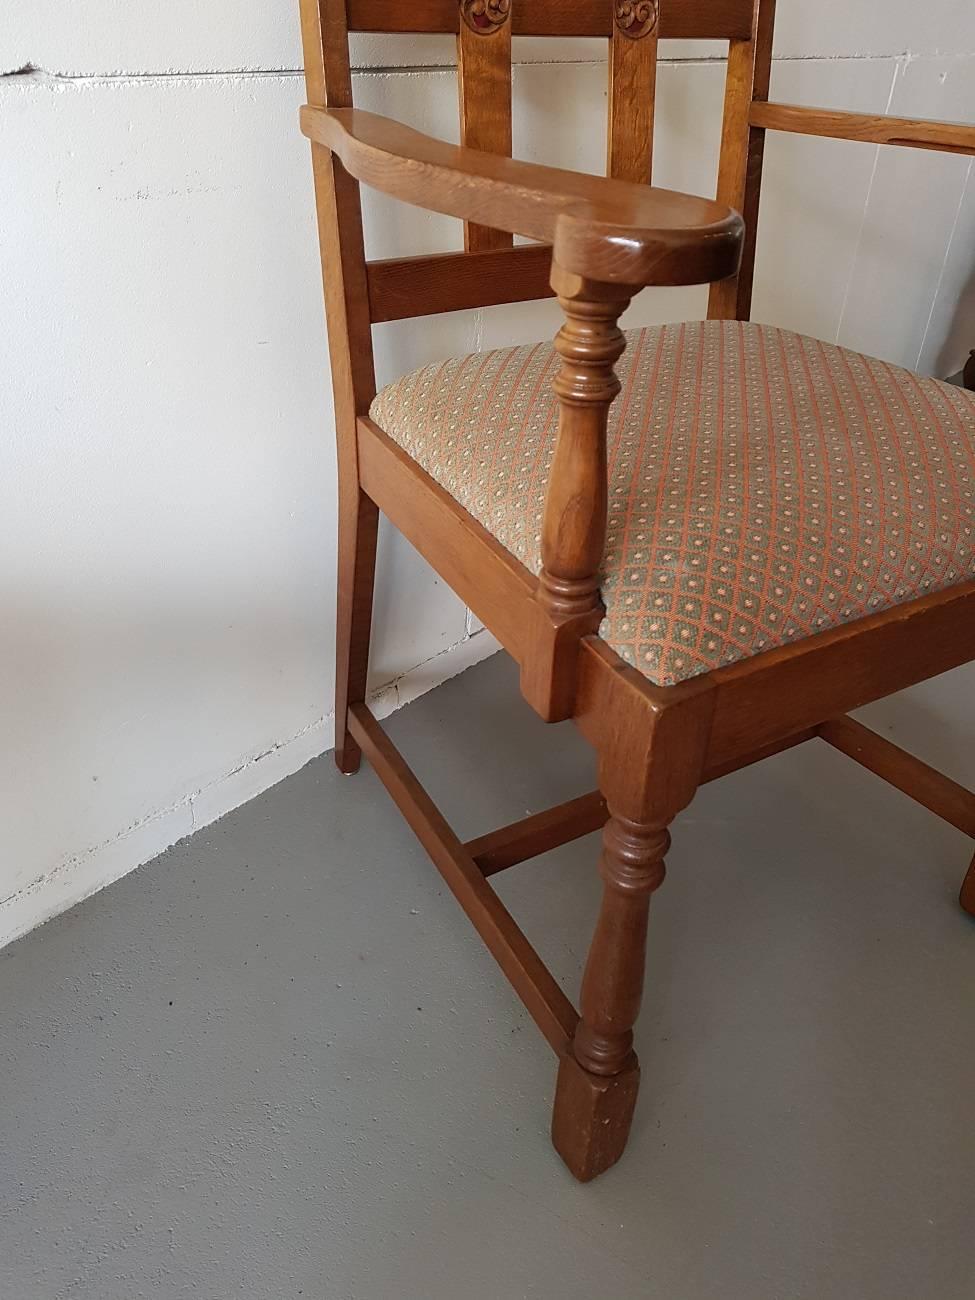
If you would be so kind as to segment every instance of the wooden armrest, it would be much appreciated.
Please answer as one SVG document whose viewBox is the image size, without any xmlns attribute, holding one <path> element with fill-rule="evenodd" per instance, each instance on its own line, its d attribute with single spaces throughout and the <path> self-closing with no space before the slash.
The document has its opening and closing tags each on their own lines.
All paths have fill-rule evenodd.
<svg viewBox="0 0 975 1300">
<path fill-rule="evenodd" d="M 753 127 L 794 133 L 975 155 L 975 125 L 961 124 L 813 108 L 786 104 L 754 102 L 750 111 L 750 122 Z"/>
<path fill-rule="evenodd" d="M 632 286 L 704 284 L 733 275 L 738 270 L 743 232 L 743 221 L 732 209 L 712 201 L 669 191 L 511 160 L 490 153 L 448 145 L 386 118 L 356 109 L 327 109 L 304 106 L 301 111 L 301 130 L 310 140 L 334 152 L 351 176 L 396 198 L 421 207 L 552 244 L 554 262 L 567 271 L 589 279 Z"/>
</svg>

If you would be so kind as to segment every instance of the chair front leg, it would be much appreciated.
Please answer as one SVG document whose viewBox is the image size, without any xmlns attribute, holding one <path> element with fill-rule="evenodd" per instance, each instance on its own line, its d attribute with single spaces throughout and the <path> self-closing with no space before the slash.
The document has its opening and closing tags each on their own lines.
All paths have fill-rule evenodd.
<svg viewBox="0 0 975 1300">
<path fill-rule="evenodd" d="M 693 800 L 704 771 L 716 696 L 709 684 L 660 690 L 652 710 L 638 709 L 630 674 L 599 641 L 585 643 L 577 723 L 599 754 L 600 785 L 611 815 L 604 829 L 600 869 L 603 885 L 601 905 L 582 983 L 581 1014 L 571 1044 L 560 1061 L 552 1129 L 553 1143 L 572 1173 L 583 1182 L 596 1177 L 619 1159 L 627 1142 L 639 1085 L 640 1069 L 633 1047 L 633 1031 L 642 999 L 650 898 L 664 880 L 670 824 Z M 615 673 L 589 671 L 600 659 L 620 669 Z"/>
<path fill-rule="evenodd" d="M 640 824 L 614 813 L 604 829 L 600 871 L 604 884 L 602 903 L 583 979 L 580 1021 L 570 1050 L 560 1062 L 552 1127 L 552 1143 L 575 1177 L 588 1182 L 619 1160 L 627 1142 L 639 1086 L 640 1068 L 633 1046 L 633 1030 L 642 1000 L 650 897 L 665 878 L 664 858 L 671 840 L 666 827 Z"/>
</svg>

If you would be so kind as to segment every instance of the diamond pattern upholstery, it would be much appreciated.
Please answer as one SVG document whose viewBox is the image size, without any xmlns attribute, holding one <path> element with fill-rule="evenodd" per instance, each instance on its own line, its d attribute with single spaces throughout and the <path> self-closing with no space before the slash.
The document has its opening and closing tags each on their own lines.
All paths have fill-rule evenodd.
<svg viewBox="0 0 975 1300">
<path fill-rule="evenodd" d="M 787 331 L 741 322 L 693 322 L 631 332 L 618 369 L 623 390 L 611 409 L 609 431 L 609 525 L 602 580 L 606 614 L 600 634 L 620 655 L 658 685 L 669 685 L 975 577 L 975 395 L 874 359 Z M 539 571 L 542 509 L 559 413 L 551 382 L 559 361 L 549 343 L 470 355 L 420 369 L 384 389 L 372 403 L 372 418 L 524 565 Z"/>
</svg>

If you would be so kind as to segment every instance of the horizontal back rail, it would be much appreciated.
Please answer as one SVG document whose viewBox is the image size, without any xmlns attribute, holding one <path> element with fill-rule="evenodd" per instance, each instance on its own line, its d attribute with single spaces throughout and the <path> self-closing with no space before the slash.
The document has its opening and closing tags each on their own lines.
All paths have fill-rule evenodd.
<svg viewBox="0 0 975 1300">
<path fill-rule="evenodd" d="M 975 125 L 865 114 L 784 104 L 755 102 L 750 109 L 750 124 L 755 128 L 838 139 L 951 152 L 975 157 Z"/>
<path fill-rule="evenodd" d="M 367 264 L 370 316 L 374 324 L 440 313 L 536 300 L 555 296 L 550 281 L 552 249 L 548 244 L 531 244 L 471 253 L 457 252 L 373 261 Z"/>
<path fill-rule="evenodd" d="M 513 35 L 607 37 L 612 35 L 615 5 L 612 0 L 512 0 L 511 11 Z M 752 0 L 660 0 L 659 37 L 666 39 L 747 39 L 751 33 L 753 14 Z M 393 33 L 457 33 L 459 29 L 459 6 L 456 0 L 404 0 L 400 4 L 389 0 L 346 0 L 349 31 Z"/>
</svg>

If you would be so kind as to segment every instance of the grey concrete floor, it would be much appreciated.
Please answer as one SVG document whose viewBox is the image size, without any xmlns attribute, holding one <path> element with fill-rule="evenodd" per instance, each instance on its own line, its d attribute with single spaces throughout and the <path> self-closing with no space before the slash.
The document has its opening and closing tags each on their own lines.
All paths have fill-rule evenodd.
<svg viewBox="0 0 975 1300">
<path fill-rule="evenodd" d="M 311 1297 L 315 1300 L 604 1300 L 973 1300 L 975 1281 L 975 928 L 954 902 L 971 844 L 819 742 L 707 788 L 677 826 L 667 883 L 655 901 L 646 1004 L 638 1032 L 644 1085 L 631 1146 L 621 1165 L 588 1188 L 574 1184 L 548 1145 L 554 1061 L 369 769 L 343 780 L 326 757 L 0 954 L 0 1297 L 4 1300 L 134 1300 L 138 1297 Z M 513 667 L 499 656 L 395 715 L 389 729 L 465 836 L 588 788 L 592 758 L 569 727 L 544 728 L 519 700 Z M 598 898 L 593 837 L 502 876 L 499 890 L 574 995 Z M 971 678 L 955 675 L 879 707 L 875 719 L 960 779 L 973 779 Z"/>
</svg>

